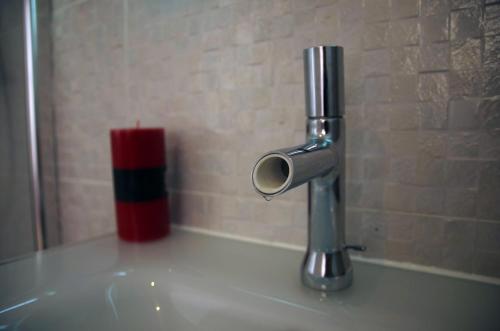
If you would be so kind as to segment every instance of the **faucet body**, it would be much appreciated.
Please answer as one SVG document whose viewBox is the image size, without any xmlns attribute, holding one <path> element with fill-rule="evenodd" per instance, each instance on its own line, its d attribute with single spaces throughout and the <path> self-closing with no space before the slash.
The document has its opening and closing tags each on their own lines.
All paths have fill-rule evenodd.
<svg viewBox="0 0 500 331">
<path fill-rule="evenodd" d="M 335 291 L 348 287 L 352 284 L 353 274 L 352 267 L 347 250 L 351 248 L 365 250 L 363 246 L 349 246 L 345 244 L 345 142 L 343 68 L 343 52 L 341 47 L 331 46 L 318 46 L 304 50 L 307 142 L 303 145 L 269 152 L 258 160 L 252 172 L 252 181 L 257 192 L 266 197 L 279 195 L 297 186 L 308 183 L 308 244 L 301 271 L 302 280 L 305 285 L 314 289 Z"/>
</svg>

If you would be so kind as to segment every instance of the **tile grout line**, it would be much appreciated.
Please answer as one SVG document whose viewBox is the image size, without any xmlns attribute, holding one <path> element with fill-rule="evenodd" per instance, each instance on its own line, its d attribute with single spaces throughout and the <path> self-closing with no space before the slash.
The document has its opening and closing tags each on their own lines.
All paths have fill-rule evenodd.
<svg viewBox="0 0 500 331">
<path fill-rule="evenodd" d="M 404 270 L 424 273 L 478 282 L 495 285 L 500 285 L 500 278 L 472 274 L 435 267 L 421 265 L 405 262 L 401 262 L 383 259 L 361 257 L 359 256 L 351 256 L 351 260 L 365 263 L 388 267 Z M 218 231 L 205 229 L 201 228 L 176 224 L 172 224 L 172 228 L 182 230 L 188 232 L 201 234 L 221 238 L 233 240 L 265 246 L 281 248 L 289 250 L 302 252 L 305 251 L 305 246 L 284 243 L 277 241 L 271 241 L 244 236 L 231 234 Z"/>
<path fill-rule="evenodd" d="M 481 221 L 479 222 L 498 223 L 498 221 L 493 219 L 488 219 L 472 217 L 455 216 L 447 215 L 425 213 L 417 212 L 413 212 L 389 209 L 381 209 L 352 206 L 346 205 L 346 211 L 361 212 L 386 213 L 397 214 L 403 216 L 412 216 L 436 218 L 443 220 L 455 220 L 472 222 Z M 227 193 L 207 192 L 192 190 L 187 190 L 169 189 L 168 191 L 173 194 L 184 194 L 200 196 L 215 197 L 221 197 L 221 198 L 234 195 Z M 236 198 L 241 199 L 257 201 L 262 201 L 262 198 L 258 197 L 244 196 L 239 196 Z M 278 201 L 285 202 L 294 204 L 299 203 L 306 203 L 306 201 L 298 200 L 292 200 L 284 199 Z"/>
<path fill-rule="evenodd" d="M 71 2 L 60 6 L 60 7 L 54 9 L 54 14 L 57 14 L 55 15 L 62 13 L 66 10 L 73 7 L 80 5 L 84 3 L 89 0 L 78 0 Z"/>
<path fill-rule="evenodd" d="M 59 182 L 62 183 L 77 184 L 81 184 L 93 186 L 110 187 L 114 186 L 112 181 L 100 180 L 81 178 L 73 177 L 59 177 Z"/>
</svg>

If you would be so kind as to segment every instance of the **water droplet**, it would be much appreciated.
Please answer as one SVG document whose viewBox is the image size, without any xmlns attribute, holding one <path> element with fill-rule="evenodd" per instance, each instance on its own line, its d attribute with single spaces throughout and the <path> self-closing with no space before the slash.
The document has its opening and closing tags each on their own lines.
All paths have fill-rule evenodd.
<svg viewBox="0 0 500 331">
<path fill-rule="evenodd" d="M 272 200 L 272 197 L 270 196 L 263 196 L 264 199 L 269 202 L 270 201 Z"/>
</svg>

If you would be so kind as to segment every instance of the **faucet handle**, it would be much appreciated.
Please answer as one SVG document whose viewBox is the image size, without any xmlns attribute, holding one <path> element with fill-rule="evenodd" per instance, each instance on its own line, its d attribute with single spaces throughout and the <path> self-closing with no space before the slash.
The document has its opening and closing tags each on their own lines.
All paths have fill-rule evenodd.
<svg viewBox="0 0 500 331">
<path fill-rule="evenodd" d="M 352 245 L 344 245 L 344 249 L 347 250 L 364 251 L 368 250 L 366 249 L 368 248 L 364 245 L 354 245 L 350 244 Z"/>
</svg>

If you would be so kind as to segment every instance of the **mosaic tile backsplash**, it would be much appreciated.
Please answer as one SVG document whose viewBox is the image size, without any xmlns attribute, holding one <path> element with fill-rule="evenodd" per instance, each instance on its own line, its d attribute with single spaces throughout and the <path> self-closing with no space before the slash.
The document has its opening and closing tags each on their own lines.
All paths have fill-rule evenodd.
<svg viewBox="0 0 500 331">
<path fill-rule="evenodd" d="M 344 47 L 345 57 L 347 144 L 347 224 L 348 242 L 365 244 L 370 249 L 362 255 L 500 277 L 500 3 L 496 1 L 440 0 L 180 0 L 176 1 L 86 0 L 54 0 L 52 16 L 54 97 L 61 220 L 64 242 L 81 240 L 115 231 L 108 131 L 113 127 L 133 126 L 138 118 L 144 126 L 163 126 L 167 131 L 168 181 L 173 218 L 176 223 L 255 238 L 302 245 L 307 241 L 306 186 L 266 203 L 251 187 L 250 172 L 256 157 L 268 150 L 304 142 L 305 132 L 302 49 L 319 44 L 337 44 Z"/>
</svg>

